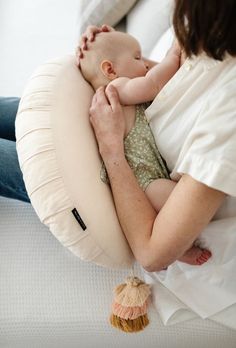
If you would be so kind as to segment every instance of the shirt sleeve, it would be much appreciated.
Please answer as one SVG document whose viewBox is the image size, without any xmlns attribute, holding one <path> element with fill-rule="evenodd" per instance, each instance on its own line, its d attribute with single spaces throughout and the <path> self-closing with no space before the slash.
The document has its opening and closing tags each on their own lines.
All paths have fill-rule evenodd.
<svg viewBox="0 0 236 348">
<path fill-rule="evenodd" d="M 201 182 L 212 188 L 220 190 L 231 196 L 236 196 L 236 80 L 234 79 L 224 86 L 216 93 L 212 93 L 208 98 L 200 113 L 194 126 L 187 137 L 180 154 L 175 167 L 171 175 L 172 179 L 185 173 L 190 175 L 196 180 Z"/>
</svg>

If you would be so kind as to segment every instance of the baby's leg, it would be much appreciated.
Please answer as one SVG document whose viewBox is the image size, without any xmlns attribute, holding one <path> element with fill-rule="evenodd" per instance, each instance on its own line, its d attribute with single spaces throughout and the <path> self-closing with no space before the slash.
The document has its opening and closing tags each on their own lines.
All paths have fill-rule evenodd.
<svg viewBox="0 0 236 348">
<path fill-rule="evenodd" d="M 150 183 L 146 189 L 145 193 L 148 197 L 152 205 L 157 212 L 163 207 L 169 196 L 175 187 L 176 182 L 166 179 L 157 179 Z M 211 253 L 209 250 L 200 248 L 201 247 L 193 246 L 184 253 L 178 260 L 185 263 L 193 265 L 201 265 L 207 261 L 211 257 Z"/>
<path fill-rule="evenodd" d="M 175 186 L 176 182 L 173 181 L 168 179 L 157 179 L 153 181 L 146 187 L 145 193 L 149 199 L 152 205 L 157 212 L 161 211 L 160 210 L 164 205 Z"/>
</svg>

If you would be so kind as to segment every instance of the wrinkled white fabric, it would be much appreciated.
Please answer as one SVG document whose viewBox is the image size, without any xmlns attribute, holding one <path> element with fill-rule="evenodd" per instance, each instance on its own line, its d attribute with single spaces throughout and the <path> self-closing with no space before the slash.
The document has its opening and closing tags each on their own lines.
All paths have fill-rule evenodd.
<svg viewBox="0 0 236 348">
<path fill-rule="evenodd" d="M 145 111 L 153 132 L 159 150 L 165 159 L 170 170 L 172 179 L 178 181 L 183 173 L 187 173 L 197 180 L 211 187 L 224 192 L 228 195 L 212 220 L 199 237 L 200 245 L 210 249 L 212 253 L 212 258 L 202 266 L 191 266 L 177 261 L 168 267 L 167 271 L 146 273 L 146 280 L 159 281 L 164 287 L 161 291 L 162 295 L 160 298 L 160 285 L 154 286 L 154 299 L 165 324 L 189 319 L 193 314 L 205 318 L 212 318 L 236 329 L 236 279 L 235 275 L 236 259 L 236 113 L 235 109 L 236 91 L 236 58 L 228 57 L 222 62 L 213 60 L 204 55 L 186 60 L 184 64 L 167 84 L 155 99 L 151 106 Z"/>
</svg>

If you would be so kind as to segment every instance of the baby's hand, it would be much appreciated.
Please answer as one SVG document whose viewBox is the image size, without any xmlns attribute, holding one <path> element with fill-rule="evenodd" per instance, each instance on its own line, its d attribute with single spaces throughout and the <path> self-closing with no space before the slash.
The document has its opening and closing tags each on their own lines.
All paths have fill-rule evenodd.
<svg viewBox="0 0 236 348">
<path fill-rule="evenodd" d="M 88 47 L 87 42 L 93 42 L 95 39 L 96 35 L 102 32 L 108 32 L 116 30 L 108 25 L 104 24 L 100 27 L 94 26 L 92 25 L 88 26 L 86 30 L 82 35 L 80 40 L 80 44 L 78 46 L 76 50 L 76 54 L 77 64 L 79 68 L 80 63 L 80 59 L 84 58 L 84 53 L 82 53 L 86 50 L 88 50 Z"/>
<path fill-rule="evenodd" d="M 173 49 L 173 54 L 178 55 L 179 59 L 179 62 L 180 66 L 183 64 L 186 58 L 186 55 L 183 49 L 182 50 L 179 44 L 178 40 L 175 40 L 172 45 L 171 49 Z"/>
<path fill-rule="evenodd" d="M 170 51 L 174 54 L 179 56 L 180 58 L 181 54 L 181 48 L 177 39 L 175 39 L 170 49 Z"/>
<path fill-rule="evenodd" d="M 180 66 L 181 62 L 181 49 L 179 43 L 177 39 L 175 39 L 172 44 L 172 45 L 168 51 L 166 55 L 167 60 L 170 57 L 178 66 L 177 71 Z"/>
<path fill-rule="evenodd" d="M 185 61 L 186 59 L 186 55 L 184 51 L 185 50 L 181 50 L 180 63 L 181 66 Z"/>
</svg>

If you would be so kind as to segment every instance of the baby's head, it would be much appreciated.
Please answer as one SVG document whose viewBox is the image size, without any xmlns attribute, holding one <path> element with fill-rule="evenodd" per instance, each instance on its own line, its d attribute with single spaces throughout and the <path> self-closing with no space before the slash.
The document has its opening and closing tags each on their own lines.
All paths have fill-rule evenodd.
<svg viewBox="0 0 236 348">
<path fill-rule="evenodd" d="M 80 62 L 81 71 L 84 77 L 92 86 L 95 90 L 101 86 L 105 86 L 112 80 L 118 77 L 126 77 L 131 78 L 145 76 L 148 69 L 147 65 L 142 58 L 140 45 L 136 39 L 130 35 L 126 33 L 115 31 L 110 32 L 103 32 L 98 34 L 94 42 L 88 44 L 88 50 L 84 52 L 84 57 Z"/>
</svg>

